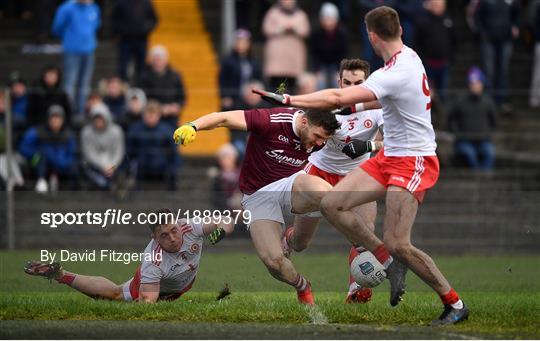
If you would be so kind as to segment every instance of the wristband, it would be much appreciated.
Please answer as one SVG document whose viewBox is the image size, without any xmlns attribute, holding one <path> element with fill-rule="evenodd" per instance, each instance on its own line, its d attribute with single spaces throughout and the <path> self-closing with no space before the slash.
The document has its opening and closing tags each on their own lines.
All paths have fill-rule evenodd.
<svg viewBox="0 0 540 341">
<path fill-rule="evenodd" d="M 226 233 L 224 229 L 222 228 L 218 228 L 210 233 L 207 238 L 212 245 L 218 244 L 217 243 L 226 237 Z"/>
<path fill-rule="evenodd" d="M 355 112 L 360 112 L 365 110 L 365 104 L 363 103 L 357 103 L 356 105 L 355 103 L 354 109 L 355 107 Z"/>
<path fill-rule="evenodd" d="M 289 106 L 291 105 L 291 96 L 287 94 L 283 94 L 282 97 L 283 95 L 283 104 Z"/>
<path fill-rule="evenodd" d="M 193 122 L 188 122 L 185 124 L 192 126 L 195 131 L 199 131 L 198 130 L 196 126 Z"/>
</svg>

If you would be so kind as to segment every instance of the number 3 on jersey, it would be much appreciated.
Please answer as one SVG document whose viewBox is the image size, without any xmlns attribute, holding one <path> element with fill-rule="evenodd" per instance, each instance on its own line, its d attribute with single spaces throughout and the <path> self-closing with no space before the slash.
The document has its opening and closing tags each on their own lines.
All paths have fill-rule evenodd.
<svg viewBox="0 0 540 341">
<path fill-rule="evenodd" d="M 430 110 L 431 108 L 431 102 L 430 91 L 427 77 L 425 73 L 423 75 L 422 84 L 422 88 L 424 95 L 428 97 L 429 99 L 428 103 L 426 105 L 426 110 Z"/>
</svg>

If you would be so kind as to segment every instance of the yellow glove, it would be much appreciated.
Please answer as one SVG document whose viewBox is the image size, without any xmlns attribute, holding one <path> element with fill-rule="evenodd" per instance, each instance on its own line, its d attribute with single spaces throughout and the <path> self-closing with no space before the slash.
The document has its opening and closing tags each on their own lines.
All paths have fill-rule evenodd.
<svg viewBox="0 0 540 341">
<path fill-rule="evenodd" d="M 176 144 L 181 144 L 184 146 L 186 146 L 194 141 L 196 137 L 197 132 L 197 128 L 196 127 L 193 123 L 189 122 L 185 124 L 184 124 L 175 130 L 173 137 Z"/>
</svg>

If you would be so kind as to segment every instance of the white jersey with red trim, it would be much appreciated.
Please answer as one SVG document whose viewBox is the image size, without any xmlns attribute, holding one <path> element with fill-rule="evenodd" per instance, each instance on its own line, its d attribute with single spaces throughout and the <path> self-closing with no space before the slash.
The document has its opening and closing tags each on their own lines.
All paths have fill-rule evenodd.
<svg viewBox="0 0 540 341">
<path fill-rule="evenodd" d="M 182 236 L 182 244 L 179 252 L 173 253 L 169 253 L 162 250 L 160 245 L 153 238 L 143 253 L 152 255 L 152 261 L 143 260 L 140 270 L 141 277 L 140 284 L 160 282 L 160 296 L 174 294 L 180 292 L 193 282 L 198 270 L 204 238 L 202 224 L 189 223 L 184 219 L 180 219 L 178 225 L 181 230 Z"/>
<path fill-rule="evenodd" d="M 370 154 L 367 153 L 355 159 L 350 158 L 342 152 L 344 146 L 353 139 L 364 140 L 362 141 L 372 140 L 375 136 L 378 130 L 383 124 L 383 116 L 381 108 L 374 110 L 368 110 L 356 113 L 346 116 L 336 115 L 336 119 L 340 122 L 341 127 L 326 143 L 324 147 L 320 150 L 311 154 L 307 160 L 318 168 L 329 173 L 341 175 L 346 175 L 360 164 L 369 158 Z"/>
<path fill-rule="evenodd" d="M 415 51 L 404 45 L 402 49 L 397 53 L 381 68 L 376 71 L 361 85 L 372 91 L 382 105 L 384 121 L 384 134 L 385 156 L 430 156 L 435 155 L 436 146 L 434 129 L 431 123 L 431 100 L 427 77 L 422 62 Z"/>
</svg>

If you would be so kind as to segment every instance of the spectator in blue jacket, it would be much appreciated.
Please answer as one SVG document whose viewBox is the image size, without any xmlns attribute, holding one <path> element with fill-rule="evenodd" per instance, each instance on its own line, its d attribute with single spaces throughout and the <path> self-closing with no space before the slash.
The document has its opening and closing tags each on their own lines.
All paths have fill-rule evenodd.
<svg viewBox="0 0 540 341">
<path fill-rule="evenodd" d="M 130 172 L 132 177 L 136 177 L 137 181 L 144 180 L 153 180 L 155 179 L 163 181 L 167 184 L 167 189 L 172 190 L 176 190 L 176 174 L 180 164 L 180 159 L 177 151 L 176 146 L 171 138 L 169 125 L 161 120 L 161 105 L 157 102 L 152 100 L 148 102 L 143 114 L 142 120 L 133 124 L 127 134 L 127 142 Z"/>
<path fill-rule="evenodd" d="M 65 179 L 69 181 L 71 190 L 77 186 L 76 149 L 76 141 L 75 136 L 71 130 L 64 124 L 64 109 L 59 105 L 54 105 L 49 108 L 48 115 L 48 121 L 46 125 L 32 128 L 27 131 L 22 140 L 19 150 L 22 155 L 26 158 L 34 169 L 38 178 L 35 189 L 39 193 L 45 193 L 50 190 L 55 192 L 58 188 L 59 179 Z M 49 183 L 45 180 L 49 177 Z"/>
<path fill-rule="evenodd" d="M 94 52 L 97 46 L 97 40 L 96 33 L 101 24 L 100 13 L 99 7 L 91 0 L 70 0 L 63 3 L 58 9 L 55 14 L 52 31 L 54 35 L 60 37 L 62 42 L 64 57 L 64 88 L 69 97 L 78 116 L 75 121 L 82 120 L 82 116 L 86 99 L 88 95 L 92 78 L 94 66 Z"/>
<path fill-rule="evenodd" d="M 238 109 L 241 102 L 241 94 L 243 86 L 253 79 L 262 80 L 262 72 L 260 66 L 251 56 L 251 36 L 250 32 L 244 29 L 238 29 L 235 34 L 235 40 L 233 50 L 225 57 L 221 61 L 219 76 L 219 80 L 221 103 L 221 110 L 225 111 L 233 109 Z"/>
</svg>

